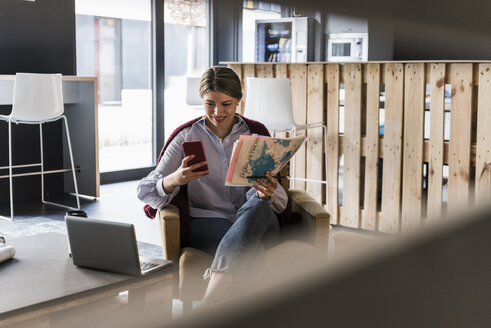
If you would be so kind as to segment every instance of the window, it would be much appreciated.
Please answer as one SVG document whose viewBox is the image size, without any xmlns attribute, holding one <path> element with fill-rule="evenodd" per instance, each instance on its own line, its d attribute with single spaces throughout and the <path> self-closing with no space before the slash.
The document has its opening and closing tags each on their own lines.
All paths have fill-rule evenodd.
<svg viewBox="0 0 491 328">
<path fill-rule="evenodd" d="M 165 0 L 164 17 L 165 80 L 164 102 L 165 110 L 164 116 L 165 124 L 165 138 L 167 139 L 174 129 L 181 124 L 203 114 L 203 109 L 199 95 L 199 80 L 204 70 L 209 66 L 207 27 L 206 0 Z"/>
<path fill-rule="evenodd" d="M 146 167 L 153 165 L 152 142 L 152 67 L 151 16 L 151 0 L 116 0 L 75 0 L 76 20 L 77 72 L 78 76 L 97 76 L 99 84 L 98 105 L 99 145 L 99 163 L 101 172 L 115 171 Z"/>
</svg>

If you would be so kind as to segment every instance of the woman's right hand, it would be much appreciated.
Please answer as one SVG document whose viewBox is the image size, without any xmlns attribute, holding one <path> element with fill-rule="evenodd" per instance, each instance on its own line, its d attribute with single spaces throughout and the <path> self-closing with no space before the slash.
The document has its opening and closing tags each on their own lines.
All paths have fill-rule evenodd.
<svg viewBox="0 0 491 328">
<path fill-rule="evenodd" d="M 175 171 L 164 178 L 162 183 L 164 191 L 169 194 L 173 191 L 175 187 L 189 183 L 189 182 L 207 175 L 211 172 L 209 170 L 193 172 L 194 170 L 207 164 L 207 162 L 205 161 L 188 166 L 189 161 L 194 158 L 194 154 L 186 157 L 182 161 L 181 166 Z"/>
</svg>

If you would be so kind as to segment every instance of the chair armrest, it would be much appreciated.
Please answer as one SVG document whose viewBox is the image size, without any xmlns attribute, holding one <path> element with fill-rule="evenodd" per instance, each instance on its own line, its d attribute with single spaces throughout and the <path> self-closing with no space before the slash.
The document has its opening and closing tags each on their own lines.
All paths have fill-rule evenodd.
<svg viewBox="0 0 491 328">
<path fill-rule="evenodd" d="M 309 226 L 312 226 L 314 233 L 314 241 L 315 245 L 323 249 L 327 250 L 329 238 L 330 222 L 330 215 L 327 210 L 306 191 L 291 189 L 287 191 L 290 202 L 291 210 L 300 214 L 303 223 Z"/>
<path fill-rule="evenodd" d="M 157 217 L 159 221 L 161 235 L 163 240 L 163 244 L 164 258 L 172 261 L 176 264 L 180 263 L 179 262 L 180 250 L 180 232 L 179 211 L 177 207 L 172 205 L 168 205 L 168 206 L 161 210 L 157 210 Z"/>
</svg>

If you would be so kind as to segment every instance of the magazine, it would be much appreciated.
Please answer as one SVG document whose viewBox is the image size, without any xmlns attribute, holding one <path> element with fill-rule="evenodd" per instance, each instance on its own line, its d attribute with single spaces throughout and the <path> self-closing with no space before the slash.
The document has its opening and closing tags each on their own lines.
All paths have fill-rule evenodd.
<svg viewBox="0 0 491 328">
<path fill-rule="evenodd" d="M 230 186 L 247 186 L 255 184 L 257 177 L 263 177 L 268 170 L 274 175 L 280 172 L 297 151 L 306 141 L 307 137 L 303 135 L 290 138 L 280 138 L 260 136 L 241 135 L 237 141 L 235 142 L 229 167 L 225 181 L 225 185 Z"/>
</svg>

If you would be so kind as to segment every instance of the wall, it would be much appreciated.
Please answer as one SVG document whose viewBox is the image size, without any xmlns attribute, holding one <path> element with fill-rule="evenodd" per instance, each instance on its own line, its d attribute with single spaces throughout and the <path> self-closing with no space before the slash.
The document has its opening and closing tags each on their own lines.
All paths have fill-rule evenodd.
<svg viewBox="0 0 491 328">
<path fill-rule="evenodd" d="M 369 39 L 368 46 L 368 61 L 385 61 L 394 59 L 394 31 L 392 26 L 386 24 L 382 20 L 371 19 L 368 26 Z"/>
<path fill-rule="evenodd" d="M 74 0 L 39 0 L 35 1 L 1 0 L 0 5 L 0 74 L 14 74 L 18 72 L 50 73 L 55 72 L 65 75 L 76 75 L 75 34 L 75 7 Z M 13 142 L 14 156 L 14 164 L 23 164 L 39 161 L 39 130 L 38 126 L 16 125 L 13 129 Z M 60 168 L 62 161 L 61 153 L 62 139 L 60 122 L 50 123 L 44 128 L 45 156 L 48 168 Z M 14 178 L 14 200 L 40 198 L 40 176 Z M 8 165 L 8 142 L 7 125 L 0 121 L 0 166 Z M 56 195 L 63 187 L 63 177 L 59 174 L 47 177 L 47 184 L 53 188 L 47 191 Z M 0 202 L 8 201 L 8 179 L 0 179 Z M 0 106 L 0 115 L 8 115 L 11 110 L 11 106 Z M 1 170 L 0 175 L 9 174 L 5 170 Z"/>
<path fill-rule="evenodd" d="M 282 5 L 302 7 L 302 11 L 312 9 L 318 10 L 324 13 L 334 13 L 341 15 L 363 17 L 369 21 L 369 44 L 375 40 L 378 50 L 373 58 L 369 55 L 369 60 L 473 60 L 485 60 L 491 58 L 491 21 L 488 16 L 491 11 L 491 2 L 479 0 L 460 1 L 456 0 L 415 0 L 409 3 L 401 0 L 390 1 L 386 0 L 333 0 L 322 2 L 315 0 L 271 0 Z M 388 58 L 387 53 L 377 53 L 384 47 L 390 44 L 393 39 L 393 58 Z M 375 22 L 375 28 L 379 32 L 373 32 L 371 25 Z M 369 52 L 374 50 L 370 47 Z"/>
<path fill-rule="evenodd" d="M 491 35 L 487 35 L 484 30 L 482 33 L 474 33 L 458 29 L 421 24 L 416 26 L 409 26 L 402 23 L 396 23 L 394 33 L 394 60 L 487 60 L 491 59 Z"/>
<path fill-rule="evenodd" d="M 33 2 L 29 1 L 4 0 L 0 2 L 0 11 L 1 15 L 0 24 L 0 74 L 14 74 L 19 71 L 43 73 L 59 72 L 65 75 L 75 75 L 76 73 L 74 0 L 40 0 Z"/>
<path fill-rule="evenodd" d="M 332 13 L 327 13 L 327 22 L 326 26 L 325 33 L 368 33 L 368 20 L 364 18 L 345 15 Z"/>
<path fill-rule="evenodd" d="M 216 65 L 223 61 L 237 61 L 242 51 L 241 43 L 242 35 L 242 22 L 242 14 L 243 2 L 239 0 L 208 0 L 209 6 L 210 14 L 209 30 L 210 42 L 213 46 L 210 49 L 210 61 L 212 65 Z"/>
</svg>

